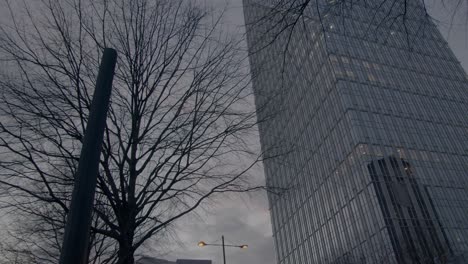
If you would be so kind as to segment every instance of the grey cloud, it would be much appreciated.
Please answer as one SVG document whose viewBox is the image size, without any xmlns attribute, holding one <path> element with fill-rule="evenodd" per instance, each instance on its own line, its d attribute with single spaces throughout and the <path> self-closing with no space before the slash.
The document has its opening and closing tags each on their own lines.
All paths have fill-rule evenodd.
<svg viewBox="0 0 468 264">
<path fill-rule="evenodd" d="M 200 223 L 200 219 L 193 217 L 179 224 L 180 229 L 179 236 L 184 243 L 183 248 L 174 248 L 172 252 L 167 256 L 168 259 L 185 258 L 199 258 L 212 259 L 214 264 L 218 264 L 222 263 L 222 252 L 221 248 L 215 247 L 208 247 L 200 248 L 196 245 L 201 239 L 207 243 L 221 243 L 221 235 L 225 236 L 226 243 L 239 245 L 247 243 L 250 247 L 246 250 L 235 248 L 227 248 L 226 253 L 227 263 L 232 264 L 268 264 L 275 263 L 275 256 L 271 232 L 269 213 L 266 209 L 266 203 L 261 207 L 251 205 L 247 207 L 239 198 L 236 199 L 229 199 L 224 202 L 222 208 L 218 207 L 208 216 L 203 217 L 204 221 Z M 257 199 L 261 200 L 258 196 Z"/>
</svg>

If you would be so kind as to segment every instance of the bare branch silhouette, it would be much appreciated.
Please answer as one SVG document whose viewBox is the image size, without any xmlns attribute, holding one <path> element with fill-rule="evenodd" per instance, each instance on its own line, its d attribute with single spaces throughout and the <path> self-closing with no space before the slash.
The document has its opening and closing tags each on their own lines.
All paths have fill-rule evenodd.
<svg viewBox="0 0 468 264">
<path fill-rule="evenodd" d="M 118 52 L 118 62 L 100 163 L 92 229 L 92 241 L 90 249 L 90 263 L 134 263 L 134 254 L 140 247 L 166 229 L 176 220 L 189 214 L 209 198 L 220 193 L 253 191 L 266 188 L 249 184 L 250 169 L 263 159 L 246 138 L 254 136 L 259 121 L 251 100 L 250 79 L 246 68 L 244 51 L 238 47 L 242 39 L 222 32 L 220 23 L 221 15 L 211 14 L 194 3 L 183 1 L 116 0 L 112 1 L 60 0 L 15 3 L 7 0 L 5 4 L 11 17 L 11 23 L 0 27 L 0 50 L 5 71 L 1 75 L 0 146 L 2 157 L 0 164 L 0 183 L 4 205 L 15 217 L 27 217 L 32 227 L 16 234 L 18 250 L 24 249 L 30 263 L 56 263 L 84 132 L 96 78 L 98 61 L 104 47 L 114 47 Z"/>
</svg>

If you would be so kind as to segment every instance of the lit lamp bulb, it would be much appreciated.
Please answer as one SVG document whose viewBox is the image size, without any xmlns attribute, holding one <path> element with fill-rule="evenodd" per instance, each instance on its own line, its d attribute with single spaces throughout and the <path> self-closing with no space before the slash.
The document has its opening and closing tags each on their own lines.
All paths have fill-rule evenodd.
<svg viewBox="0 0 468 264">
<path fill-rule="evenodd" d="M 240 248 L 243 249 L 247 249 L 248 247 L 248 245 L 241 245 Z"/>
<path fill-rule="evenodd" d="M 199 248 L 200 247 L 206 246 L 206 243 L 202 241 L 201 240 L 198 244 Z"/>
</svg>

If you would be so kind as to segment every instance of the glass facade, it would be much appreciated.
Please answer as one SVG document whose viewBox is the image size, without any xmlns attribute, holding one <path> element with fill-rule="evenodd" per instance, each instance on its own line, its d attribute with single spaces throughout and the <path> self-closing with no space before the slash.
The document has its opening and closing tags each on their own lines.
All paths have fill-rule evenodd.
<svg viewBox="0 0 468 264">
<path fill-rule="evenodd" d="M 468 77 L 434 24 L 424 16 L 423 6 L 416 0 L 404 5 L 404 1 L 354 1 L 351 7 L 333 0 L 309 4 L 301 18 L 296 20 L 295 14 L 275 17 L 278 0 L 243 0 L 257 113 L 262 122 L 259 127 L 262 148 L 267 158 L 264 163 L 267 185 L 286 189 L 279 194 L 269 194 L 269 200 L 278 264 L 329 263 L 468 263 L 468 126 Z M 404 10 L 404 19 L 398 17 Z"/>
</svg>

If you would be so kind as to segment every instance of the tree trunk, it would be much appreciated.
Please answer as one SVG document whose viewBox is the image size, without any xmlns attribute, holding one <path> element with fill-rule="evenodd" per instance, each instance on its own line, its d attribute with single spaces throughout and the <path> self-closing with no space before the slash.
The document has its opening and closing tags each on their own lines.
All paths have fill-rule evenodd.
<svg viewBox="0 0 468 264">
<path fill-rule="evenodd" d="M 134 254 L 132 246 L 132 242 L 131 239 L 124 239 L 121 241 L 119 241 L 118 261 L 117 263 L 120 264 L 134 264 Z"/>
</svg>

